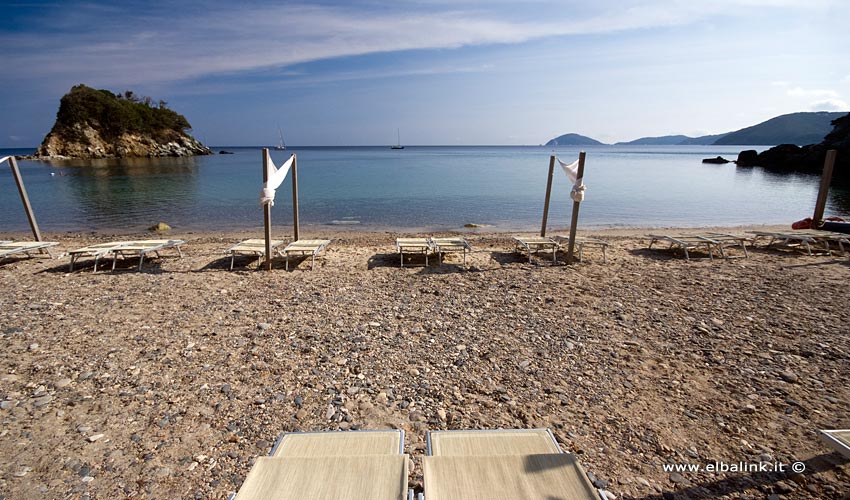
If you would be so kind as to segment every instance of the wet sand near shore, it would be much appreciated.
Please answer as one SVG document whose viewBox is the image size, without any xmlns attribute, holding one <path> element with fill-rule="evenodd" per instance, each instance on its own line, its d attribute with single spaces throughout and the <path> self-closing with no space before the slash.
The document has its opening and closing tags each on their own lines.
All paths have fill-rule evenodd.
<svg viewBox="0 0 850 500">
<path fill-rule="evenodd" d="M 680 254 L 648 248 L 643 233 L 699 231 L 644 229 L 581 231 L 611 242 L 607 265 L 597 249 L 587 249 L 581 265 L 553 265 L 547 253 L 528 259 L 513 252 L 512 235 L 475 230 L 462 232 L 474 249 L 465 269 L 458 254 L 450 254 L 442 265 L 416 257 L 401 270 L 392 232 L 321 231 L 311 228 L 301 238 L 330 237 L 333 241 L 311 272 L 308 258 L 287 273 L 278 257 L 273 272 L 257 271 L 255 262 L 243 257 L 231 273 L 225 249 L 246 237 L 262 237 L 262 232 L 175 232 L 166 237 L 185 239 L 183 259 L 167 251 L 137 272 L 133 260 L 119 263 L 117 272 L 92 271 L 90 259 L 68 273 L 68 257 L 0 262 L 0 498 L 224 498 L 237 490 L 257 456 L 268 454 L 277 436 L 284 431 L 404 428 L 406 452 L 411 453 L 410 486 L 421 490 L 425 436 L 428 429 L 550 427 L 564 450 L 576 453 L 599 487 L 621 498 L 845 498 L 850 492 L 850 465 L 819 441 L 817 428 L 850 428 L 850 295 L 850 256 L 804 255 L 793 250 L 751 249 L 749 259 L 685 261 Z M 803 461 L 805 472 L 671 473 L 664 464 L 790 463 Z M 127 236 L 57 233 L 44 238 L 61 242 L 56 253 Z M 0 239 L 31 239 L 31 234 L 0 234 Z M 273 237 L 291 239 L 285 230 Z"/>
</svg>

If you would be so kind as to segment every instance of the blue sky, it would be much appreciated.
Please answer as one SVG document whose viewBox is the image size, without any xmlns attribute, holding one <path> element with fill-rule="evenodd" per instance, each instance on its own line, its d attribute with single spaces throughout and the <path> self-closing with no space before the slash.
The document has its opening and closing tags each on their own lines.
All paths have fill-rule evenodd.
<svg viewBox="0 0 850 500">
<path fill-rule="evenodd" d="M 469 0 L 278 2 L 250 1 L 53 2 L 4 0 L 0 6 L 0 115 L 0 148 L 37 146 L 52 126 L 60 97 L 77 83 L 160 98 L 189 119 L 195 136 L 211 145 L 266 145 L 276 143 L 279 123 L 291 145 L 378 145 L 394 143 L 397 127 L 405 144 L 538 144 L 563 133 L 576 132 L 608 143 L 669 134 L 697 135 L 735 130 L 791 111 L 850 110 L 849 3 L 845 0 L 655 0 L 537 1 Z"/>
</svg>

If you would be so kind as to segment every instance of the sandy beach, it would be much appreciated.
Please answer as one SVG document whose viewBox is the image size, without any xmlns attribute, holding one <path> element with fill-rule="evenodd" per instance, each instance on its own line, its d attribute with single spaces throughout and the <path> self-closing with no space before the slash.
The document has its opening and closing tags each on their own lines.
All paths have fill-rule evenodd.
<svg viewBox="0 0 850 500">
<path fill-rule="evenodd" d="M 287 273 L 280 258 L 269 273 L 243 258 L 232 273 L 224 250 L 244 237 L 261 237 L 261 233 L 173 233 L 167 237 L 186 239 L 183 259 L 168 253 L 136 272 L 133 263 L 119 263 L 119 270 L 92 272 L 90 260 L 68 273 L 69 258 L 14 260 L 0 265 L 0 333 L 3 351 L 0 372 L 0 499 L 225 498 L 240 487 L 256 456 L 268 454 L 277 436 L 284 431 L 404 428 L 406 453 L 411 453 L 410 486 L 421 492 L 425 433 L 430 429 L 551 428 L 564 450 L 575 452 L 597 486 L 620 498 L 737 498 L 766 499 L 846 498 L 850 491 L 850 465 L 819 441 L 818 428 L 850 428 L 850 294 L 850 259 L 846 256 L 806 255 L 790 250 L 750 249 L 750 258 L 686 262 L 679 254 L 647 249 L 646 229 L 583 231 L 612 242 L 607 264 L 596 249 L 587 250 L 581 265 L 555 265 L 543 254 L 531 263 L 514 252 L 510 234 L 463 232 L 473 247 L 466 270 L 454 254 L 441 266 L 418 259 L 400 270 L 392 233 L 326 232 L 301 236 L 334 238 L 311 272 L 308 259 Z M 664 464 L 790 463 L 803 461 L 805 472 L 666 472 Z M 43 236 L 60 243 L 57 253 L 114 238 L 103 234 L 57 233 Z M 30 234 L 0 234 L 0 239 L 30 239 Z"/>
</svg>

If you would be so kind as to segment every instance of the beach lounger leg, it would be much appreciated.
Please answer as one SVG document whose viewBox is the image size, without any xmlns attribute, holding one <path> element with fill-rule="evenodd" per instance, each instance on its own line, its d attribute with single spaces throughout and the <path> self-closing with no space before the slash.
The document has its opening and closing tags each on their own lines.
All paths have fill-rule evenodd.
<svg viewBox="0 0 850 500">
<path fill-rule="evenodd" d="M 182 259 L 183 255 L 182 256 L 182 251 L 180 245 L 177 245 L 176 248 L 178 252 L 179 257 Z"/>
<path fill-rule="evenodd" d="M 583 250 L 583 244 L 578 244 L 578 261 L 581 262 L 582 262 Z"/>
<path fill-rule="evenodd" d="M 428 259 L 429 251 L 427 248 L 424 250 L 425 256 L 425 262 L 426 268 L 428 265 Z"/>
<path fill-rule="evenodd" d="M 138 271 L 141 272 L 145 253 L 143 252 L 141 253 L 140 254 L 140 259 Z M 156 252 L 158 257 L 160 257 L 159 256 L 158 252 Z"/>
<path fill-rule="evenodd" d="M 403 251 L 399 250 L 400 260 L 400 267 L 403 268 Z"/>
<path fill-rule="evenodd" d="M 688 247 L 682 247 L 685 255 L 686 261 L 689 261 L 689 254 L 687 248 Z"/>
<path fill-rule="evenodd" d="M 311 267 L 311 271 L 314 270 L 315 262 L 315 258 L 316 254 L 314 253 L 312 254 Z"/>
<path fill-rule="evenodd" d="M 98 263 L 100 257 L 99 256 L 95 256 L 95 258 L 93 272 L 96 272 Z"/>
<path fill-rule="evenodd" d="M 463 266 L 466 267 L 466 257 L 467 253 L 466 249 L 464 249 L 463 254 Z"/>
<path fill-rule="evenodd" d="M 288 251 L 287 253 L 286 251 L 286 259 L 285 266 L 285 270 L 288 271 L 289 255 Z"/>
<path fill-rule="evenodd" d="M 72 254 L 71 256 L 71 260 L 69 268 L 69 272 L 72 272 L 73 270 L 76 257 L 77 256 Z"/>
</svg>

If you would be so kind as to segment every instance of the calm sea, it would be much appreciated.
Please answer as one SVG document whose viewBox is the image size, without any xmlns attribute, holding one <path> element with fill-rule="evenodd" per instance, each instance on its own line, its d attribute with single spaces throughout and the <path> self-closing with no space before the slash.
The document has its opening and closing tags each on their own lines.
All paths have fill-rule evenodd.
<svg viewBox="0 0 850 500">
<path fill-rule="evenodd" d="M 278 166 L 293 152 L 298 154 L 299 209 L 302 225 L 333 228 L 414 230 L 457 229 L 468 223 L 490 225 L 495 230 L 535 230 L 540 226 L 551 147 L 421 147 L 409 146 L 400 151 L 382 147 L 307 147 L 271 153 Z M 137 231 L 162 220 L 179 230 L 262 228 L 262 213 L 258 200 L 262 177 L 261 148 L 226 148 L 236 154 L 185 158 L 50 162 L 19 161 L 21 172 L 41 229 L 47 231 Z M 742 146 L 601 146 L 588 148 L 585 174 L 586 200 L 581 206 L 580 227 L 692 227 L 712 225 L 787 224 L 812 214 L 819 181 L 816 176 L 772 174 L 757 168 L 701 164 L 701 159 L 720 155 L 734 160 Z M 8 164 L 0 165 L 0 232 L 29 229 Z M 570 215 L 569 181 L 556 165 L 549 221 L 552 228 L 568 227 Z M 284 227 L 291 224 L 291 189 L 288 180 L 280 187 L 272 214 L 273 225 Z M 831 215 L 850 216 L 850 195 L 846 190 L 832 189 L 827 212 Z M 576 159 L 580 148 L 558 147 L 553 152 L 566 163 Z M 32 153 L 28 150 L 0 150 L 0 156 Z"/>
</svg>

